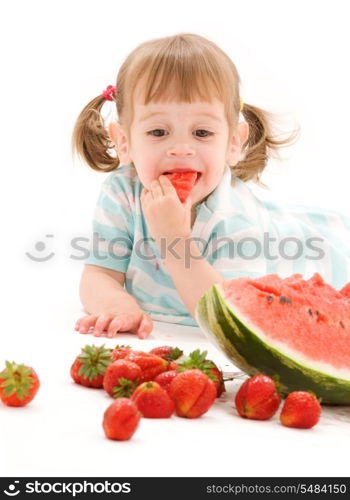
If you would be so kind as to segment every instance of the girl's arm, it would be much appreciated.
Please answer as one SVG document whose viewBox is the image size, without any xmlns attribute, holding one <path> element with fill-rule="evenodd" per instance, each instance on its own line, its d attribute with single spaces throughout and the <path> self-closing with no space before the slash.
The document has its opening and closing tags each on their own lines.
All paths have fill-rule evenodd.
<svg viewBox="0 0 350 500">
<path fill-rule="evenodd" d="M 92 327 L 94 336 L 106 335 L 111 338 L 121 331 L 135 332 L 142 340 L 149 335 L 153 328 L 153 323 L 151 317 L 145 312 L 140 307 L 136 300 L 129 294 L 123 288 L 125 277 L 125 273 L 92 265 L 86 264 L 81 278 L 80 287 L 80 295 L 82 303 L 88 315 L 78 320 L 75 325 L 75 329 L 84 334 L 88 333 Z"/>
<path fill-rule="evenodd" d="M 80 298 L 85 310 L 89 314 L 96 315 L 112 313 L 116 314 L 140 312 L 140 307 L 136 300 L 128 293 L 124 290 L 125 273 L 92 265 L 85 265 L 81 278 L 80 285 Z"/>
<path fill-rule="evenodd" d="M 198 246 L 192 238 L 191 220 L 192 210 L 192 201 L 190 195 L 182 204 L 174 187 L 166 176 L 162 175 L 158 179 L 151 182 L 151 191 L 143 189 L 141 193 L 142 208 L 149 230 L 162 254 L 164 264 L 171 276 L 177 290 L 189 312 L 195 319 L 195 311 L 198 300 L 213 284 L 223 282 L 224 278 L 213 268 L 199 250 Z"/>
<path fill-rule="evenodd" d="M 205 292 L 213 285 L 224 281 L 224 277 L 214 269 L 200 252 L 196 243 L 190 237 L 181 239 L 174 248 L 174 252 L 167 252 L 163 261 L 168 271 L 171 276 L 176 288 L 184 303 L 193 317 L 195 316 L 195 309 L 198 301 Z"/>
</svg>

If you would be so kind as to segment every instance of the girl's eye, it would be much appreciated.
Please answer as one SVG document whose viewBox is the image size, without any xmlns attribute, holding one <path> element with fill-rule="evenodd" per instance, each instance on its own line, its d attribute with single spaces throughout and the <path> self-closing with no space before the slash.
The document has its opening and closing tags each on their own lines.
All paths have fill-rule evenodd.
<svg viewBox="0 0 350 500">
<path fill-rule="evenodd" d="M 156 137 L 161 137 L 164 135 L 161 133 L 166 132 L 162 129 L 157 129 L 147 132 L 147 135 L 154 135 Z"/>
<path fill-rule="evenodd" d="M 200 129 L 195 131 L 200 133 L 201 134 L 197 136 L 199 137 L 207 137 L 213 135 L 213 133 L 206 130 Z M 206 134 L 208 135 L 202 135 L 202 133 Z"/>
<path fill-rule="evenodd" d="M 164 135 L 165 130 L 163 129 L 155 129 L 148 132 L 147 131 L 147 135 L 152 135 L 156 137 L 163 137 Z M 200 134 L 196 136 L 203 138 L 213 135 L 213 132 L 210 132 L 206 130 L 200 129 L 199 129 L 195 131 L 197 135 L 198 132 Z"/>
</svg>

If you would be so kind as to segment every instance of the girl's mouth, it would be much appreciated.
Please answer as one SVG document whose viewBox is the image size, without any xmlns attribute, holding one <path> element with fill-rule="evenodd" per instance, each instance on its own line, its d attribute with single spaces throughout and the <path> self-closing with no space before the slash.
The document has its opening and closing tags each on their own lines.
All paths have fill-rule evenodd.
<svg viewBox="0 0 350 500">
<path fill-rule="evenodd" d="M 202 174 L 200 172 L 196 172 L 197 176 L 195 183 L 196 184 L 199 180 Z M 168 171 L 170 172 L 164 172 L 163 175 L 168 175 L 174 173 L 181 173 L 180 171 L 176 172 L 177 171 L 171 171 L 173 172 Z M 191 173 L 194 171 L 190 170 L 188 171 L 181 171 L 184 172 L 191 172 Z"/>
</svg>

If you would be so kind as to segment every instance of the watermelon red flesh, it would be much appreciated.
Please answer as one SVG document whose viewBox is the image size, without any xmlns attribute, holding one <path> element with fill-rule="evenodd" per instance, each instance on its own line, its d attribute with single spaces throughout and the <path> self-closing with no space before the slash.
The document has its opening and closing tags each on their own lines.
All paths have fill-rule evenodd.
<svg viewBox="0 0 350 500">
<path fill-rule="evenodd" d="M 240 315 L 248 315 L 250 322 L 265 333 L 270 340 L 280 342 L 315 361 L 329 363 L 334 367 L 339 369 L 343 368 L 350 370 L 350 299 L 346 297 L 325 283 L 320 275 L 316 273 L 310 280 L 302 280 L 300 275 L 295 275 L 283 280 L 276 275 L 260 278 L 252 282 L 248 279 L 242 278 L 224 283 L 223 287 L 226 299 L 233 304 L 238 305 Z M 283 301 L 288 298 L 292 304 Z"/>
<path fill-rule="evenodd" d="M 350 298 L 350 283 L 349 283 L 343 287 L 340 291 L 340 293 L 341 293 L 346 296 Z"/>
<path fill-rule="evenodd" d="M 199 325 L 214 343 L 225 352 L 235 365 L 251 375 L 261 372 L 270 375 L 279 374 L 282 391 L 286 394 L 295 390 L 311 390 L 325 403 L 336 404 L 350 404 L 350 299 L 342 291 L 338 292 L 322 281 L 322 277 L 316 274 L 308 281 L 302 279 L 302 275 L 296 274 L 284 280 L 275 275 L 270 275 L 254 280 L 247 278 L 240 278 L 215 285 L 205 293 L 198 303 L 196 310 L 196 318 Z M 310 316 L 309 309 L 314 313 Z"/>
<path fill-rule="evenodd" d="M 166 174 L 176 190 L 179 198 L 181 202 L 185 202 L 189 195 L 197 179 L 197 172 L 191 171 L 184 171 L 182 172 L 177 172 Z"/>
</svg>

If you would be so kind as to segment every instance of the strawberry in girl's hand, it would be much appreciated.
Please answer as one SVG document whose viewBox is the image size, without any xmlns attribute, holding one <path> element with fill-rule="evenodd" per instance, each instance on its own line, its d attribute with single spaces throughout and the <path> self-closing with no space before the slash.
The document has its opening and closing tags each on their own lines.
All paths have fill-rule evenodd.
<svg viewBox="0 0 350 500">
<path fill-rule="evenodd" d="M 8 406 L 24 406 L 33 400 L 40 386 L 40 381 L 34 369 L 23 364 L 17 364 L 14 362 L 5 361 L 6 368 L 0 373 L 0 397 L 4 404 Z"/>
<path fill-rule="evenodd" d="M 136 364 L 130 361 L 123 359 L 118 359 L 109 365 L 106 370 L 103 381 L 103 386 L 107 393 L 114 398 L 123 397 L 130 397 L 138 385 L 142 374 L 141 368 Z"/>
<path fill-rule="evenodd" d="M 168 366 L 168 362 L 159 356 L 153 354 L 140 351 L 130 351 L 124 359 L 131 361 L 139 366 L 142 370 L 142 374 L 140 379 L 140 383 L 147 381 L 152 380 L 160 373 L 166 371 Z"/>
<path fill-rule="evenodd" d="M 125 358 L 127 354 L 129 354 L 131 351 L 131 346 L 121 345 L 117 345 L 112 351 L 112 361 L 116 361 L 116 360 Z"/>
<path fill-rule="evenodd" d="M 170 385 L 172 381 L 178 374 L 177 370 L 169 370 L 162 373 L 161 373 L 154 378 L 155 383 L 156 382 L 164 389 L 170 394 Z"/>
<path fill-rule="evenodd" d="M 150 418 L 169 418 L 174 411 L 174 403 L 165 389 L 164 389 L 157 383 L 153 381 L 148 381 L 138 386 L 131 398 L 136 404 L 143 417 Z"/>
<path fill-rule="evenodd" d="M 170 395 L 174 402 L 176 414 L 181 417 L 194 418 L 200 417 L 202 415 L 210 408 L 216 398 L 217 392 L 214 382 L 200 370 L 196 369 L 191 369 L 178 374 L 172 381 L 169 389 Z"/>
<path fill-rule="evenodd" d="M 103 428 L 107 438 L 115 440 L 129 440 L 138 427 L 140 421 L 141 415 L 135 403 L 129 399 L 121 397 L 114 401 L 106 410 L 103 417 Z"/>
<path fill-rule="evenodd" d="M 170 362 L 175 360 L 182 356 L 184 352 L 177 347 L 165 346 L 161 346 L 159 347 L 153 348 L 150 352 L 150 353 L 157 355 Z"/>
<path fill-rule="evenodd" d="M 103 384 L 103 380 L 106 369 L 112 361 L 112 356 L 111 349 L 107 348 L 103 345 L 99 347 L 92 345 L 86 345 L 81 351 L 81 353 L 75 360 L 70 370 L 71 376 L 76 383 L 87 387 L 102 388 Z"/>
<path fill-rule="evenodd" d="M 290 393 L 285 400 L 280 416 L 280 420 L 283 425 L 288 427 L 301 428 L 307 429 L 312 427 L 318 423 L 322 411 L 320 403 L 314 394 L 303 391 L 295 391 Z"/>
<path fill-rule="evenodd" d="M 198 349 L 189 354 L 189 356 L 183 360 L 176 362 L 178 366 L 177 370 L 180 372 L 190 369 L 199 369 L 209 377 L 214 383 L 216 387 L 217 391 L 217 398 L 225 391 L 225 388 L 222 373 L 215 364 L 210 360 L 206 359 L 207 351 L 202 352 Z"/>
<path fill-rule="evenodd" d="M 246 418 L 260 420 L 265 420 L 271 418 L 276 412 L 280 403 L 280 396 L 277 390 L 276 383 L 272 378 L 262 374 L 257 374 L 244 382 L 239 389 L 235 397 L 235 405 L 238 412 L 241 417 Z"/>
</svg>

